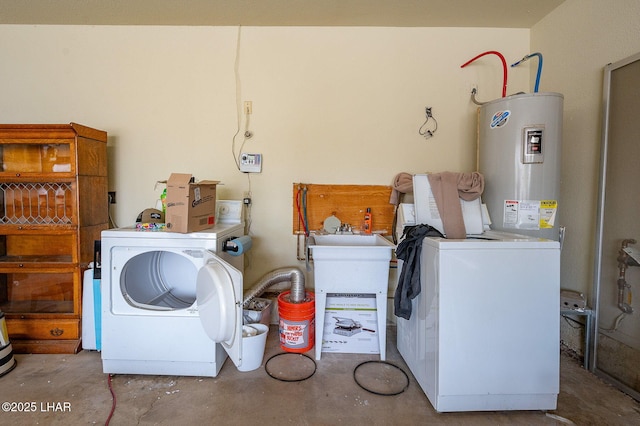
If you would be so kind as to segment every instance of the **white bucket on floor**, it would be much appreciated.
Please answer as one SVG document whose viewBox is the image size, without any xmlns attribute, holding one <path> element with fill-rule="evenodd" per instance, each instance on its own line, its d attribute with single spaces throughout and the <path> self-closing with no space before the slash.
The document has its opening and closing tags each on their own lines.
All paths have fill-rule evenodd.
<svg viewBox="0 0 640 426">
<path fill-rule="evenodd" d="M 257 324 L 244 325 L 243 328 L 242 353 L 242 362 L 238 369 L 241 372 L 251 371 L 259 368 L 262 363 L 264 355 L 269 327 L 265 324 L 255 323 Z"/>
</svg>

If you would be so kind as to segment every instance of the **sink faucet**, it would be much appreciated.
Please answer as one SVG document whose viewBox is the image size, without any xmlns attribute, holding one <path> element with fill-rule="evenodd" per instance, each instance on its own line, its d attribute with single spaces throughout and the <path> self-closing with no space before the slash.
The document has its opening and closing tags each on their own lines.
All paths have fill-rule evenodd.
<svg viewBox="0 0 640 426">
<path fill-rule="evenodd" d="M 336 231 L 337 235 L 338 233 L 343 234 L 352 234 L 352 228 L 350 224 L 346 223 L 342 224 L 341 225 Z"/>
</svg>

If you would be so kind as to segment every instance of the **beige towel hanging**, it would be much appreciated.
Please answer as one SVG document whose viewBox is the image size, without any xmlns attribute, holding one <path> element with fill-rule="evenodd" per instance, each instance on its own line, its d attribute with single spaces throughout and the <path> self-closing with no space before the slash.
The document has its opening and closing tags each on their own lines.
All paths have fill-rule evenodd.
<svg viewBox="0 0 640 426">
<path fill-rule="evenodd" d="M 438 211 L 442 220 L 447 239 L 462 239 L 466 238 L 466 233 L 460 200 L 472 201 L 481 196 L 484 188 L 484 180 L 483 175 L 477 172 L 467 173 L 444 172 L 440 173 L 433 173 L 427 175 L 431 189 L 437 205 Z"/>
</svg>

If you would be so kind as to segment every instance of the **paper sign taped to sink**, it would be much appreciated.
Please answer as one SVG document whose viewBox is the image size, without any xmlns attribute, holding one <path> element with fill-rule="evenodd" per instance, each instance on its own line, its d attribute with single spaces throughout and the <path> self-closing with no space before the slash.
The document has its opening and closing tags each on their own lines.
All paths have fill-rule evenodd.
<svg viewBox="0 0 640 426">
<path fill-rule="evenodd" d="M 326 303 L 322 341 L 322 352 L 353 353 L 363 353 L 380 354 L 378 331 L 376 301 L 376 294 L 354 294 L 328 293 Z"/>
</svg>

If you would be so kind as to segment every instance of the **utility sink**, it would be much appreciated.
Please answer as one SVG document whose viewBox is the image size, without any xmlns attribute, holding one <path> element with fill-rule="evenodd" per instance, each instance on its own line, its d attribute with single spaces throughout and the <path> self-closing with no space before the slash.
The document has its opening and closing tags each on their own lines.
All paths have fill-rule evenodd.
<svg viewBox="0 0 640 426">
<path fill-rule="evenodd" d="M 393 243 L 378 234 L 328 234 L 326 235 L 317 235 L 313 236 L 309 244 L 314 260 L 370 260 L 384 260 L 389 261 L 391 257 L 391 251 L 395 247 Z"/>
<path fill-rule="evenodd" d="M 316 344 L 316 360 L 321 360 L 322 344 L 324 335 L 325 311 L 327 294 L 333 293 L 344 294 L 376 294 L 376 299 L 377 334 L 379 342 L 379 351 L 381 360 L 385 360 L 386 354 L 386 336 L 387 296 L 389 281 L 389 264 L 394 246 L 392 242 L 377 234 L 364 235 L 360 234 L 330 234 L 326 235 L 315 235 L 308 241 L 313 260 L 316 317 L 315 322 Z"/>
</svg>

